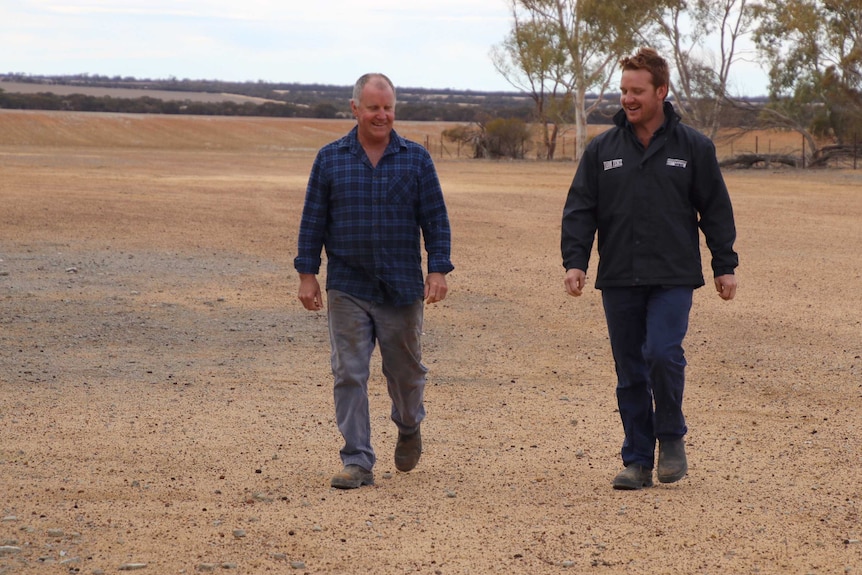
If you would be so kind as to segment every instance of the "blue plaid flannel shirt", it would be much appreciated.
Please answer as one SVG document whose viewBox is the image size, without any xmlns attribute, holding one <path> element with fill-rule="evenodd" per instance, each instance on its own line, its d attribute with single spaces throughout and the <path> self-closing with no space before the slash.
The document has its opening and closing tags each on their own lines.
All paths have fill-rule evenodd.
<svg viewBox="0 0 862 575">
<path fill-rule="evenodd" d="M 451 234 L 448 216 L 439 180 L 430 155 L 423 146 L 400 137 L 393 129 L 388 147 L 374 169 L 360 145 L 355 127 L 346 136 L 322 148 L 315 159 L 309 178 L 298 238 L 298 254 L 293 262 L 296 271 L 303 274 L 318 274 L 321 263 L 321 251 L 324 247 L 327 258 L 326 290 L 335 289 L 367 301 L 405 306 L 424 296 L 420 234 L 424 237 L 428 273 L 447 273 L 454 268 L 450 260 Z"/>
</svg>

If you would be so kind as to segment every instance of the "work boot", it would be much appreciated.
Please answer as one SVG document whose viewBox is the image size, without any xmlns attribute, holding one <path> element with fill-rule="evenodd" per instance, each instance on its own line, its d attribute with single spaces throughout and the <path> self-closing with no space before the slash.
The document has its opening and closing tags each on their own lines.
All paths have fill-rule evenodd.
<svg viewBox="0 0 862 575">
<path fill-rule="evenodd" d="M 662 483 L 672 483 L 680 480 L 687 474 L 687 461 L 683 437 L 678 439 L 659 441 L 659 449 L 657 473 L 658 480 Z"/>
<path fill-rule="evenodd" d="M 421 432 L 417 429 L 415 433 L 407 435 L 399 432 L 394 455 L 395 465 L 398 470 L 404 472 L 411 471 L 418 464 L 422 450 Z"/>
<path fill-rule="evenodd" d="M 366 485 L 374 485 L 373 473 L 358 465 L 346 465 L 341 472 L 334 475 L 331 480 L 331 487 L 341 489 L 354 489 Z"/>
<path fill-rule="evenodd" d="M 630 464 L 615 477 L 613 481 L 613 488 L 620 490 L 639 490 L 645 487 L 653 487 L 652 474 L 652 469 L 647 468 L 638 464 Z"/>
</svg>

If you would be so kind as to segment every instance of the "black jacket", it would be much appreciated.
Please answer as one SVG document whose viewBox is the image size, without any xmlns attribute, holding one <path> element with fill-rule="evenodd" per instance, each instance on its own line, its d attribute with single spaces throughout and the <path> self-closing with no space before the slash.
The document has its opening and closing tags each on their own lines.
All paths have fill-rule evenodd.
<svg viewBox="0 0 862 575">
<path fill-rule="evenodd" d="M 569 190 L 563 214 L 561 247 L 564 268 L 587 270 L 594 239 L 597 230 L 599 261 L 595 287 L 658 285 L 699 287 L 704 285 L 698 229 L 702 230 L 712 257 L 712 269 L 715 276 L 733 274 L 739 259 L 733 248 L 736 234 L 731 201 L 719 168 L 713 143 L 704 135 L 682 123 L 670 103 L 664 102 L 665 123 L 656 133 L 646 151 L 637 139 L 622 110 L 613 117 L 616 126 L 596 137 L 588 144 Z"/>
</svg>

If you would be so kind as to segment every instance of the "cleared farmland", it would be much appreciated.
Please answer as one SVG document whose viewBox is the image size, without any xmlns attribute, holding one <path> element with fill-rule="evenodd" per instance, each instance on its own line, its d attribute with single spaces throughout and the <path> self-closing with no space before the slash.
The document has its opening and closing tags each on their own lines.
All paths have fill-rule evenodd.
<svg viewBox="0 0 862 575">
<path fill-rule="evenodd" d="M 113 115 L 0 111 L 0 484 L 5 495 L 0 502 L 0 573 L 93 572 L 146 563 L 146 573 L 186 573 L 233 567 L 240 573 L 282 572 L 293 565 L 308 573 L 725 573 L 855 573 L 862 561 L 858 428 L 862 410 L 862 197 L 862 171 L 745 170 L 725 173 L 737 213 L 740 287 L 737 300 L 723 303 L 709 287 L 697 291 L 687 348 L 690 473 L 684 481 L 635 493 L 614 492 L 609 482 L 618 469 L 621 432 L 615 408 L 614 377 L 599 295 L 591 286 L 578 301 L 564 294 L 559 252 L 559 218 L 573 163 L 471 161 L 434 151 L 455 232 L 449 298 L 425 311 L 425 363 L 430 367 L 424 457 L 414 473 L 396 473 L 391 458 L 396 436 L 378 363 L 370 383 L 378 477 L 376 487 L 346 493 L 330 490 L 328 478 L 339 466 L 340 439 L 333 420 L 326 316 L 301 309 L 292 263 L 305 183 L 316 148 L 346 132 L 351 122 Z M 438 137 L 444 126 L 403 124 L 400 132 L 419 141 Z"/>
</svg>

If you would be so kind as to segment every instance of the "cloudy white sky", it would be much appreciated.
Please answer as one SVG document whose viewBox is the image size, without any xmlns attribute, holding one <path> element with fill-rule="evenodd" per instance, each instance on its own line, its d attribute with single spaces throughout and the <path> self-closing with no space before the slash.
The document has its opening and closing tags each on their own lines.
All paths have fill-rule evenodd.
<svg viewBox="0 0 862 575">
<path fill-rule="evenodd" d="M 507 0 L 255 0 L 1 0 L 0 5 L 0 73 L 120 75 L 141 78 L 176 78 L 312 83 L 351 85 L 362 72 L 384 71 L 401 87 L 450 88 L 482 91 L 514 89 L 494 70 L 488 51 L 506 36 L 511 23 Z M 754 65 L 740 72 L 734 80 L 739 94 L 758 95 L 765 93 L 765 79 Z"/>
</svg>

